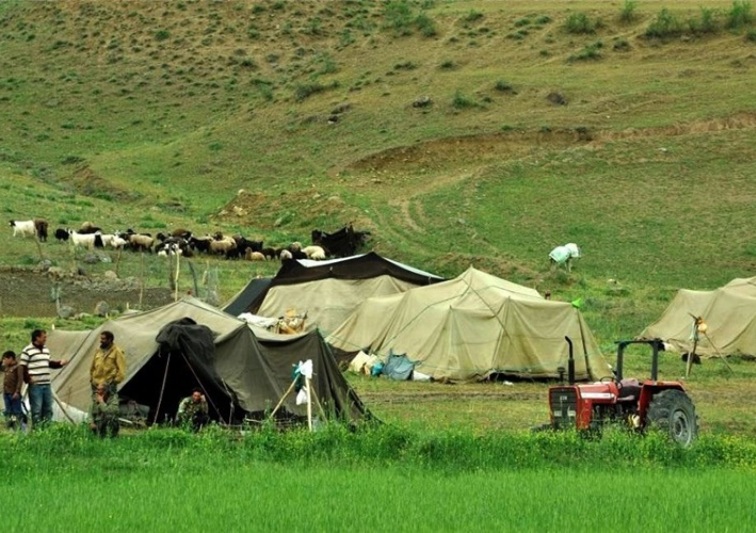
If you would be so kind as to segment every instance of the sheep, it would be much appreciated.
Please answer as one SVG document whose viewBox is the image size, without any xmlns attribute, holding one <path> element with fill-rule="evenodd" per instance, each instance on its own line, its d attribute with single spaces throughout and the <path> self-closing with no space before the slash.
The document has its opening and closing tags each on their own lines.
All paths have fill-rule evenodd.
<svg viewBox="0 0 756 533">
<path fill-rule="evenodd" d="M 92 223 L 87 221 L 83 223 L 77 233 L 82 234 L 92 234 L 102 232 L 101 228 L 93 225 Z"/>
<path fill-rule="evenodd" d="M 34 237 L 37 233 L 37 229 L 34 220 L 30 220 L 22 221 L 11 220 L 10 225 L 13 229 L 13 236 L 30 237 Z"/>
<path fill-rule="evenodd" d="M 229 258 L 235 252 L 237 247 L 236 242 L 233 238 L 229 237 L 225 237 L 220 239 L 215 239 L 210 242 L 210 253 L 221 255 L 225 255 Z"/>
<path fill-rule="evenodd" d="M 192 237 L 192 232 L 189 230 L 182 228 L 177 228 L 173 230 L 172 230 L 170 235 L 173 237 L 180 238 L 187 240 Z"/>
<path fill-rule="evenodd" d="M 69 238 L 69 230 L 68 230 L 64 228 L 57 228 L 55 231 L 54 235 L 56 239 L 60 242 L 67 241 Z"/>
<path fill-rule="evenodd" d="M 293 259 L 307 259 L 307 255 L 302 251 L 302 247 L 301 243 L 295 241 L 290 244 L 287 248 L 291 255 Z"/>
<path fill-rule="evenodd" d="M 306 254 L 307 258 L 313 260 L 324 260 L 326 257 L 325 250 L 320 246 L 313 245 L 305 247 L 301 251 Z"/>
<path fill-rule="evenodd" d="M 162 244 L 157 248 L 156 248 L 158 256 L 165 257 L 171 255 L 183 255 L 183 251 L 180 246 L 178 242 L 167 242 Z"/>
<path fill-rule="evenodd" d="M 92 250 L 95 246 L 95 242 L 96 234 L 83 234 L 69 229 L 69 235 L 70 241 L 74 247 L 81 247 L 86 248 Z"/>
<path fill-rule="evenodd" d="M 188 240 L 189 247 L 198 252 L 203 252 L 208 253 L 210 250 L 210 244 L 213 240 L 210 236 L 200 237 L 191 236 Z"/>
<path fill-rule="evenodd" d="M 249 261 L 265 261 L 267 258 L 261 252 L 255 251 L 248 247 L 245 251 L 244 258 Z"/>
<path fill-rule="evenodd" d="M 192 257 L 193 253 L 189 245 L 187 240 L 177 237 L 168 237 L 166 240 L 155 247 L 157 254 L 161 256 L 172 255 L 181 255 L 187 257 Z"/>
<path fill-rule="evenodd" d="M 235 235 L 233 238 L 236 244 L 235 248 L 226 253 L 228 258 L 236 258 L 243 257 L 247 248 L 250 248 L 254 252 L 261 252 L 263 241 L 252 241 L 240 235 Z"/>
<path fill-rule="evenodd" d="M 147 234 L 143 234 L 131 233 L 128 240 L 131 247 L 136 251 L 143 251 L 152 252 L 152 248 L 155 243 L 155 238 Z"/>
<path fill-rule="evenodd" d="M 127 240 L 116 234 L 95 234 L 95 247 L 111 247 L 115 249 L 121 248 L 127 244 Z"/>
<path fill-rule="evenodd" d="M 261 250 L 261 252 L 265 257 L 267 259 L 271 259 L 269 260 L 275 259 L 279 255 L 274 248 L 270 247 L 266 247 Z"/>
<path fill-rule="evenodd" d="M 45 219 L 37 218 L 33 220 L 35 227 L 36 233 L 40 241 L 45 242 L 47 241 L 48 233 L 48 223 Z"/>
<path fill-rule="evenodd" d="M 115 249 L 120 249 L 124 248 L 124 246 L 128 244 L 128 241 L 119 235 L 112 235 L 112 239 L 108 239 L 108 244 Z"/>
<path fill-rule="evenodd" d="M 290 260 L 293 259 L 292 253 L 287 249 L 283 249 L 280 253 L 279 257 L 282 262 L 286 260 Z"/>
</svg>

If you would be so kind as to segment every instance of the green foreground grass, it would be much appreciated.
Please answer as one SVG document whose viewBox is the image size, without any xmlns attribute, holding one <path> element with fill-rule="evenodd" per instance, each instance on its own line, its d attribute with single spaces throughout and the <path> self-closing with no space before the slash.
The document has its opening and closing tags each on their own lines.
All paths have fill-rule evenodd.
<svg viewBox="0 0 756 533">
<path fill-rule="evenodd" d="M 0 434 L 3 449 L 10 450 L 0 460 L 10 495 L 47 493 L 44 498 L 7 498 L 4 508 L 5 527 L 12 531 L 105 529 L 109 531 L 132 531 L 136 529 L 198 531 L 211 527 L 238 530 L 403 530 L 423 531 L 480 530 L 591 530 L 610 513 L 635 530 L 640 523 L 645 531 L 661 531 L 670 528 L 703 531 L 740 530 L 750 517 L 750 489 L 756 469 L 756 444 L 739 438 L 705 437 L 689 450 L 672 447 L 658 434 L 641 438 L 613 432 L 598 441 L 582 439 L 573 434 L 490 433 L 485 436 L 450 431 L 424 435 L 391 425 L 351 432 L 333 425 L 315 433 L 296 431 L 279 433 L 269 428 L 242 436 L 215 427 L 198 436 L 177 430 L 156 429 L 104 441 L 90 436 L 84 427 L 57 425 L 30 435 Z"/>
</svg>

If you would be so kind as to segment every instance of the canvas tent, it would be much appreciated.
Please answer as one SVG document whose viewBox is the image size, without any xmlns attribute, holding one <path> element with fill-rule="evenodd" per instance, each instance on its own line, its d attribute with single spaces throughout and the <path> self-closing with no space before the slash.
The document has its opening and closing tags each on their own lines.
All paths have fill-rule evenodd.
<svg viewBox="0 0 756 533">
<path fill-rule="evenodd" d="M 126 377 L 118 393 L 150 406 L 150 419 L 160 422 L 174 414 L 181 398 L 188 395 L 195 386 L 205 388 L 212 402 L 210 417 L 225 421 L 264 411 L 277 403 L 290 384 L 292 368 L 301 360 L 312 359 L 315 368 L 314 391 L 319 400 L 328 407 L 328 414 L 354 422 L 368 416 L 360 400 L 338 371 L 332 355 L 317 331 L 297 336 L 283 338 L 261 331 L 199 300 L 188 297 L 158 309 L 122 316 L 95 329 L 81 332 L 50 331 L 47 344 L 54 356 L 72 361 L 53 378 L 53 390 L 59 400 L 80 410 L 88 410 L 91 399 L 89 367 L 102 330 L 114 332 L 116 343 L 125 351 L 127 368 Z M 183 322 L 189 329 L 174 335 L 175 341 L 160 343 L 156 340 L 159 334 L 166 334 L 166 326 Z M 306 407 L 296 405 L 293 397 L 284 404 L 292 416 L 304 416 Z M 196 340 L 205 328 L 212 332 L 211 346 Z"/>
<path fill-rule="evenodd" d="M 543 299 L 535 290 L 509 282 L 471 267 L 457 278 L 430 286 L 415 288 L 400 294 L 368 299 L 336 330 L 325 339 L 336 349 L 348 353 L 361 350 L 386 357 L 391 352 L 403 354 L 416 363 L 415 370 L 438 379 L 467 380 L 487 378 L 494 374 L 539 378 L 559 378 L 559 367 L 567 368 L 568 350 L 565 335 L 574 341 L 577 379 L 597 379 L 610 374 L 609 368 L 579 310 L 568 303 Z"/>
<path fill-rule="evenodd" d="M 737 278 L 720 288 L 709 291 L 703 291 L 680 289 L 657 321 L 649 326 L 640 334 L 640 338 L 660 338 L 673 350 L 681 352 L 691 352 L 693 345 L 693 317 L 702 317 L 707 326 L 706 335 L 699 335 L 696 353 L 704 356 L 737 354 L 756 355 L 756 277 L 750 278 Z"/>
<path fill-rule="evenodd" d="M 328 261 L 293 260 L 285 262 L 266 290 L 258 291 L 244 289 L 223 309 L 237 316 L 244 311 L 267 317 L 280 317 L 293 308 L 299 313 L 307 313 L 307 324 L 316 326 L 324 332 L 330 332 L 343 322 L 356 307 L 368 297 L 401 293 L 411 288 L 441 282 L 443 278 L 380 256 L 373 252 L 365 254 Z M 259 284 L 256 279 L 249 284 Z"/>
</svg>

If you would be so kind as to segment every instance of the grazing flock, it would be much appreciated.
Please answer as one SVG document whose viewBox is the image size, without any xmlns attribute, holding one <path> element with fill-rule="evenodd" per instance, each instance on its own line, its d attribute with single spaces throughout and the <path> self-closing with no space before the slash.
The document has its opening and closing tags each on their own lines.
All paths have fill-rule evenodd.
<svg viewBox="0 0 756 533">
<path fill-rule="evenodd" d="M 176 229 L 168 233 L 139 233 L 129 229 L 120 232 L 106 233 L 99 227 L 89 222 L 84 222 L 79 229 L 57 228 L 53 234 L 59 242 L 68 242 L 76 248 L 92 250 L 96 248 L 111 248 L 153 253 L 164 256 L 175 255 L 190 257 L 201 254 L 253 261 L 301 259 L 323 260 L 330 257 L 344 257 L 353 255 L 365 245 L 370 233 L 366 231 L 355 231 L 350 223 L 332 234 L 319 230 L 313 230 L 311 236 L 312 244 L 307 246 L 294 242 L 284 247 L 265 247 L 263 241 L 250 240 L 241 235 L 228 236 L 218 232 L 212 235 L 198 236 L 186 229 Z M 42 243 L 48 240 L 48 223 L 43 218 L 23 221 L 10 220 L 14 236 L 37 237 Z"/>
</svg>

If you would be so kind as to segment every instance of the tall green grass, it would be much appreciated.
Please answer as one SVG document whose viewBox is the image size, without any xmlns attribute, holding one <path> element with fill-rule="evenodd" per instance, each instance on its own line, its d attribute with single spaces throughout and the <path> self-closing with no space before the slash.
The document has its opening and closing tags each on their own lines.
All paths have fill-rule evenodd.
<svg viewBox="0 0 756 533">
<path fill-rule="evenodd" d="M 2 445 L 15 451 L 0 458 L 9 494 L 37 494 L 44 487 L 44 501 L 13 496 L 4 505 L 5 526 L 15 531 L 107 528 L 112 531 L 155 530 L 200 530 L 205 528 L 322 530 L 345 529 L 430 531 L 476 529 L 491 531 L 506 529 L 539 531 L 563 528 L 579 531 L 604 519 L 607 511 L 600 502 L 620 488 L 633 494 L 644 494 L 644 504 L 632 498 L 612 498 L 612 512 L 650 531 L 665 531 L 673 518 L 675 527 L 697 530 L 736 530 L 750 518 L 750 482 L 756 462 L 754 444 L 739 440 L 708 439 L 688 451 L 675 448 L 661 438 L 638 439 L 616 434 L 601 441 L 586 441 L 571 435 L 491 435 L 485 438 L 454 432 L 434 436 L 413 434 L 393 427 L 353 433 L 331 427 L 315 433 L 261 431 L 239 438 L 214 429 L 200 435 L 160 430 L 104 441 L 88 436 L 85 430 L 62 425 L 24 437 L 0 435 Z"/>
</svg>

